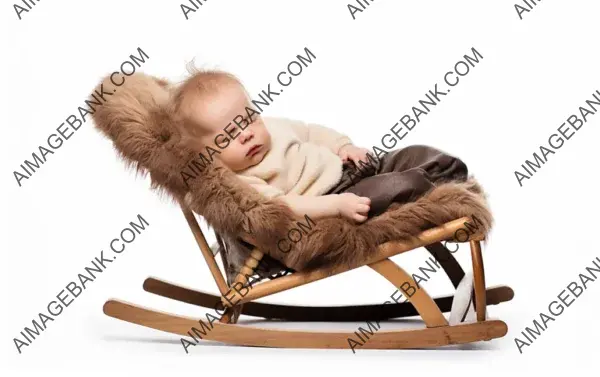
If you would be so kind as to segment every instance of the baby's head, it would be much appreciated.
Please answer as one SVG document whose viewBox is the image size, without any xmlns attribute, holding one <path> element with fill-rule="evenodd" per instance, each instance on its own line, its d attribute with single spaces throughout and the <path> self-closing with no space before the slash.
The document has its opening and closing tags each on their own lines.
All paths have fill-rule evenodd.
<svg viewBox="0 0 600 377">
<path fill-rule="evenodd" d="M 221 71 L 197 71 L 177 89 L 174 95 L 174 100 L 177 113 L 182 117 L 182 136 L 197 149 L 205 151 L 206 145 L 221 152 L 217 156 L 227 167 L 236 172 L 244 170 L 261 162 L 271 147 L 271 138 L 260 115 L 250 106 L 248 94 L 239 80 L 232 75 Z"/>
</svg>

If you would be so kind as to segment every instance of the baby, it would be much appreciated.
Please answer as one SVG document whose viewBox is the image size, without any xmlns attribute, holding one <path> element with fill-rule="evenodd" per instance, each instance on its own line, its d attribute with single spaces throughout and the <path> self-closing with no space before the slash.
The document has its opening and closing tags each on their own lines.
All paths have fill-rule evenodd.
<svg viewBox="0 0 600 377">
<path fill-rule="evenodd" d="M 371 198 L 376 198 L 377 212 L 381 212 L 393 201 L 405 201 L 412 200 L 432 187 L 435 180 L 445 175 L 458 173 L 466 177 L 466 166 L 456 159 L 432 148 L 421 146 L 407 148 L 387 154 L 373 165 L 368 149 L 356 147 L 348 137 L 324 126 L 283 118 L 263 117 L 251 106 L 248 94 L 238 79 L 233 75 L 219 71 L 197 71 L 174 92 L 175 109 L 182 116 L 182 135 L 200 150 L 207 146 L 218 149 L 217 158 L 242 179 L 267 198 L 284 201 L 298 217 L 308 216 L 315 219 L 340 215 L 352 221 L 363 222 L 373 215 Z M 372 176 L 350 181 L 341 178 L 349 165 L 373 167 Z"/>
</svg>

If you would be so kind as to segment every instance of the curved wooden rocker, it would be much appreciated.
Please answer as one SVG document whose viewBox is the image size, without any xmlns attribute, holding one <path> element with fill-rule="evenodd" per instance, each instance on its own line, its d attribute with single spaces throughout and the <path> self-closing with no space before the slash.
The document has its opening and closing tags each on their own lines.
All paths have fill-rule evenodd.
<svg viewBox="0 0 600 377">
<path fill-rule="evenodd" d="M 237 345 L 288 348 L 349 348 L 348 339 L 357 335 L 351 332 L 314 332 L 262 329 L 249 326 L 245 326 L 215 322 L 201 331 L 204 335 L 194 334 L 202 339 Z M 374 349 L 427 348 L 455 344 L 460 344 L 503 337 L 507 331 L 507 327 L 504 322 L 495 320 L 488 321 L 408 331 L 378 331 L 361 348 Z M 105 303 L 104 312 L 109 316 L 155 329 L 189 337 L 193 328 L 200 327 L 197 320 L 192 318 L 163 313 L 127 303 L 122 301 L 110 300 Z"/>
<path fill-rule="evenodd" d="M 386 304 L 375 304 L 344 306 L 307 306 L 250 302 L 242 306 L 241 314 L 268 319 L 288 321 L 313 322 L 359 322 L 373 320 L 378 321 L 396 318 L 409 317 L 419 315 L 414 306 L 409 302 Z M 221 300 L 221 297 L 213 294 L 181 286 L 155 278 L 149 277 L 144 281 L 143 288 L 147 292 L 178 301 L 210 309 L 214 309 Z M 486 301 L 488 306 L 510 301 L 514 296 L 512 289 L 506 286 L 497 286 L 486 289 Z M 443 313 L 450 312 L 452 304 L 453 296 L 449 295 L 433 299 Z"/>
<path fill-rule="evenodd" d="M 476 235 L 469 241 L 473 266 L 474 300 L 478 320 L 471 323 L 464 323 L 464 314 L 461 323 L 451 325 L 442 313 L 450 311 L 453 295 L 433 300 L 422 286 L 410 294 L 405 294 L 408 303 L 354 306 L 313 307 L 256 303 L 251 301 L 351 270 L 362 266 L 325 268 L 307 272 L 297 272 L 252 286 L 247 284 L 263 256 L 262 252 L 254 249 L 232 285 L 228 286 L 192 212 L 184 208 L 184 214 L 220 291 L 221 297 L 196 291 L 151 278 L 146 279 L 143 286 L 146 291 L 183 302 L 213 309 L 220 315 L 219 322 L 204 322 L 197 319 L 159 312 L 117 300 L 108 300 L 103 309 L 106 315 L 132 323 L 175 334 L 236 345 L 293 348 L 349 348 L 349 339 L 356 335 L 351 332 L 317 332 L 276 330 L 236 324 L 240 313 L 248 315 L 274 319 L 308 321 L 378 321 L 393 318 L 419 315 L 425 323 L 424 329 L 369 332 L 368 340 L 360 347 L 373 349 L 427 348 L 495 339 L 507 334 L 507 326 L 503 321 L 487 319 L 486 306 L 511 300 L 514 294 L 511 288 L 503 286 L 486 290 L 480 242 L 482 238 Z M 400 288 L 406 283 L 413 287 L 419 287 L 410 275 L 388 258 L 395 255 L 424 246 L 439 262 L 456 288 L 465 275 L 460 265 L 440 242 L 445 240 L 458 242 L 451 237 L 468 222 L 469 218 L 461 218 L 422 232 L 411 242 L 388 242 L 379 246 L 378 255 L 365 264 L 391 282 L 396 288 Z"/>
</svg>

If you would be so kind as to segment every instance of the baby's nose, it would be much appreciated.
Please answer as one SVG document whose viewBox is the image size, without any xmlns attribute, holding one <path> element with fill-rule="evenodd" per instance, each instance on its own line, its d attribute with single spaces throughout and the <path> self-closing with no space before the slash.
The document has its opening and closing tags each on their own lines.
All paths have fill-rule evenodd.
<svg viewBox="0 0 600 377">
<path fill-rule="evenodd" d="M 247 129 L 241 132 L 239 138 L 240 138 L 240 142 L 243 143 L 247 142 L 247 141 L 252 139 L 254 135 L 253 135 L 252 131 L 248 130 L 250 129 L 248 127 Z"/>
</svg>

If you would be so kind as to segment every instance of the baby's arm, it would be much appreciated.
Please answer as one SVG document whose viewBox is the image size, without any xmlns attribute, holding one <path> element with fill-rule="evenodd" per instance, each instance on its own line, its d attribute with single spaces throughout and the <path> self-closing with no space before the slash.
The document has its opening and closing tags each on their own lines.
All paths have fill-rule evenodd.
<svg viewBox="0 0 600 377">
<path fill-rule="evenodd" d="M 302 141 L 315 143 L 315 144 L 324 146 L 331 150 L 334 154 L 338 154 L 341 148 L 346 145 L 351 145 L 352 143 L 351 139 L 346 135 L 339 132 L 331 128 L 319 124 L 311 123 L 307 123 L 302 121 L 284 118 L 284 122 L 289 126 Z"/>
<path fill-rule="evenodd" d="M 364 222 L 370 209 L 370 199 L 366 197 L 360 197 L 351 193 L 344 193 L 312 197 L 310 196 L 288 195 L 278 197 L 277 200 L 280 200 L 289 206 L 296 215 L 300 217 L 308 216 L 316 219 L 341 215 L 351 220 L 358 222 Z"/>
<path fill-rule="evenodd" d="M 370 209 L 370 199 L 366 197 L 360 197 L 351 193 L 347 193 L 318 196 L 302 196 L 294 194 L 286 194 L 281 190 L 268 184 L 262 179 L 252 176 L 240 176 L 240 178 L 246 182 L 268 199 L 279 200 L 285 204 L 299 217 L 303 218 L 307 215 L 312 218 L 334 217 L 340 215 L 352 220 L 359 222 L 364 222 Z"/>
<path fill-rule="evenodd" d="M 359 161 L 363 161 L 367 166 L 372 165 L 367 156 L 368 150 L 354 145 L 349 137 L 330 128 L 318 124 L 310 123 L 294 120 L 287 120 L 287 122 L 301 140 L 325 146 L 338 156 L 344 162 L 352 161 L 357 167 L 361 166 Z"/>
</svg>

